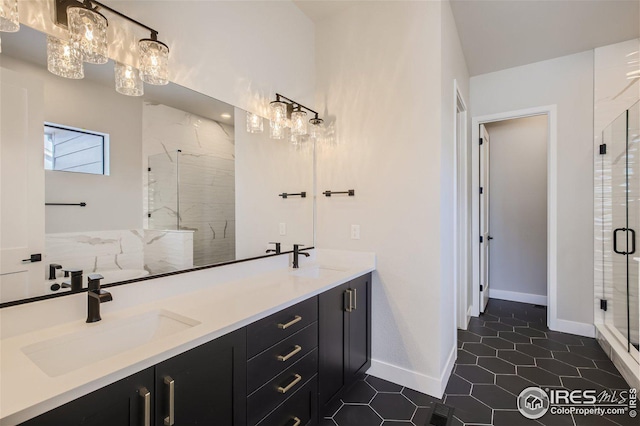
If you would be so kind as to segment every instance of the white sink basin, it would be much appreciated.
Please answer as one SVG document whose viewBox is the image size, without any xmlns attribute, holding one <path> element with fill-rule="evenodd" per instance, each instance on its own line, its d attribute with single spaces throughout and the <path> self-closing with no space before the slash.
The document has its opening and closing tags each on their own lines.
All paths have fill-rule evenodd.
<svg viewBox="0 0 640 426">
<path fill-rule="evenodd" d="M 23 347 L 22 352 L 44 372 L 51 377 L 56 377 L 138 347 L 150 342 L 175 334 L 199 324 L 201 322 L 164 310 L 156 310 L 135 316 L 112 321 L 104 320 L 95 324 L 88 325 L 79 331 Z"/>
<path fill-rule="evenodd" d="M 343 272 L 347 269 L 344 269 L 333 267 L 321 265 L 314 265 L 310 266 L 307 266 L 299 269 L 295 269 L 290 272 L 290 275 L 311 278 L 321 278 L 327 276 L 332 276 L 339 272 Z"/>
</svg>

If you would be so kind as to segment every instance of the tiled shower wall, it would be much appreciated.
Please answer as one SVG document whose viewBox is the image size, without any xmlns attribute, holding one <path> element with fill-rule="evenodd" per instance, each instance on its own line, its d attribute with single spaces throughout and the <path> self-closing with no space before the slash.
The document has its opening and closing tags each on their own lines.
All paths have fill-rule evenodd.
<svg viewBox="0 0 640 426">
<path fill-rule="evenodd" d="M 614 208 L 619 207 L 626 195 L 618 190 L 623 182 L 614 182 L 614 176 L 623 176 L 625 165 L 616 160 L 624 153 L 616 151 L 616 146 L 609 143 L 607 155 L 599 155 L 599 147 L 603 142 L 603 131 L 618 117 L 640 99 L 640 78 L 630 79 L 628 73 L 636 71 L 640 68 L 639 62 L 640 38 L 595 49 L 594 60 L 594 216 L 594 321 L 601 324 L 605 322 L 605 312 L 600 309 L 600 299 L 607 299 L 610 313 L 613 308 L 613 324 L 625 321 L 626 312 L 615 310 L 614 297 L 614 282 L 620 282 L 622 278 L 621 274 L 626 274 L 626 262 L 623 256 L 614 256 L 612 247 L 613 217 Z M 638 265 L 634 264 L 631 267 L 632 284 L 637 284 Z M 616 300 L 620 300 L 621 294 L 618 294 Z"/>
<path fill-rule="evenodd" d="M 152 169 L 143 177 L 143 199 L 145 215 L 144 228 L 158 230 L 184 230 L 193 231 L 193 265 L 198 266 L 235 259 L 235 152 L 234 127 L 163 105 L 145 102 L 143 109 L 143 170 Z M 179 189 L 176 183 L 179 178 Z"/>
</svg>

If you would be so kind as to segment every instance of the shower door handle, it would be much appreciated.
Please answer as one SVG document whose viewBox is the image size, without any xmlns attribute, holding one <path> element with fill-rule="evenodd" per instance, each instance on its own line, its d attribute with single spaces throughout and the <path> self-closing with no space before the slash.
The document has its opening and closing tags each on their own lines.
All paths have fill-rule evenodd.
<svg viewBox="0 0 640 426">
<path fill-rule="evenodd" d="M 630 255 L 635 253 L 636 249 L 636 237 L 635 232 L 633 229 L 629 228 L 628 231 L 631 232 L 631 251 L 626 254 L 628 254 Z"/>
<path fill-rule="evenodd" d="M 627 229 L 625 228 L 618 228 L 613 231 L 613 249 L 615 253 L 623 255 L 626 255 L 627 253 L 623 251 L 618 251 L 617 248 L 617 239 L 618 241 L 617 235 L 619 231 L 627 231 Z"/>
</svg>

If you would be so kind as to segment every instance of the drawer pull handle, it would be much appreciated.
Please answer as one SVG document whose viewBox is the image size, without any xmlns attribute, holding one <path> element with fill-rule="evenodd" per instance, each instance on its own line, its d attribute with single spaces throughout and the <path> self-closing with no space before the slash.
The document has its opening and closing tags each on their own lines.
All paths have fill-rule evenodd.
<svg viewBox="0 0 640 426">
<path fill-rule="evenodd" d="M 174 413 L 175 389 L 174 390 L 175 381 L 169 376 L 164 377 L 164 382 L 168 387 L 167 403 L 168 407 L 168 416 L 164 418 L 164 426 L 173 426 L 175 422 Z"/>
<path fill-rule="evenodd" d="M 354 288 L 353 291 L 353 310 L 357 310 L 357 289 Z"/>
<path fill-rule="evenodd" d="M 298 315 L 296 315 L 293 320 L 285 324 L 281 323 L 278 324 L 278 328 L 284 330 L 302 320 L 302 317 Z"/>
<path fill-rule="evenodd" d="M 301 423 L 301 419 L 297 417 L 293 417 L 291 420 L 295 421 L 294 422 L 291 426 L 299 426 Z"/>
<path fill-rule="evenodd" d="M 302 347 L 298 345 L 295 345 L 293 350 L 287 354 L 285 355 L 278 355 L 277 358 L 278 360 L 283 362 L 286 361 L 302 350 Z"/>
<path fill-rule="evenodd" d="M 147 388 L 143 387 L 139 389 L 139 396 L 143 399 L 142 424 L 144 426 L 151 426 L 151 406 L 150 393 Z"/>
<path fill-rule="evenodd" d="M 352 312 L 353 310 L 353 290 L 349 289 L 345 291 L 345 293 L 348 298 L 347 302 L 346 303 L 347 306 L 346 309 L 347 312 Z"/>
<path fill-rule="evenodd" d="M 277 389 L 278 392 L 284 394 L 287 392 L 302 380 L 302 376 L 298 374 L 295 374 L 293 380 L 285 387 L 281 387 L 280 385 Z"/>
</svg>

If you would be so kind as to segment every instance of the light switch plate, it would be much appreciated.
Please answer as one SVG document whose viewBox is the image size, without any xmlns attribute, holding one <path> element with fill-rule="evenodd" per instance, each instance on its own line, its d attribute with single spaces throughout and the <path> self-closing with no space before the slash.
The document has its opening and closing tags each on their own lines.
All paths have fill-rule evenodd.
<svg viewBox="0 0 640 426">
<path fill-rule="evenodd" d="M 351 239 L 360 239 L 360 225 L 351 225 Z"/>
<path fill-rule="evenodd" d="M 286 235 L 286 223 L 280 223 L 279 226 L 279 235 L 282 236 Z"/>
</svg>

